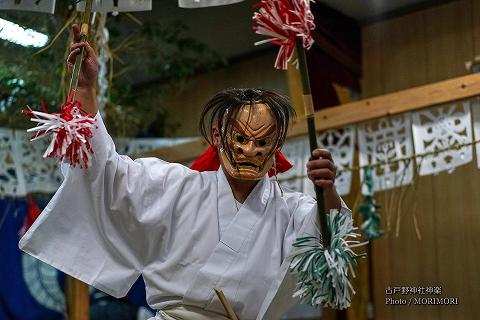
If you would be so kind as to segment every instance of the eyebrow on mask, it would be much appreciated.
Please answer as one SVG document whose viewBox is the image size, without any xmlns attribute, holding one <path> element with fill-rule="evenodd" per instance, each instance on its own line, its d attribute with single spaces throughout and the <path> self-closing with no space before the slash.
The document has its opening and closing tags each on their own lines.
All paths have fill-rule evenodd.
<svg viewBox="0 0 480 320">
<path fill-rule="evenodd" d="M 258 135 L 260 136 L 255 139 L 260 139 L 272 136 L 275 133 L 276 125 L 263 126 L 256 130 L 251 129 L 251 127 L 247 124 L 249 123 L 244 123 L 238 120 L 234 120 L 233 126 L 240 134 L 245 135 L 249 135 L 254 136 Z"/>
</svg>

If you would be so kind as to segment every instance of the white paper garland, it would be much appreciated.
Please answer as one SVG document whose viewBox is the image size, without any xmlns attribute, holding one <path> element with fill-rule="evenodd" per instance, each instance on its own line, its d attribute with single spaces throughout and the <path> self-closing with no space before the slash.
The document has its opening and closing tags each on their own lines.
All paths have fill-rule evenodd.
<svg viewBox="0 0 480 320">
<path fill-rule="evenodd" d="M 320 133 L 317 139 L 319 148 L 321 148 L 329 150 L 337 168 L 337 175 L 335 180 L 335 184 L 337 192 L 341 197 L 350 193 L 352 172 L 350 169 L 353 165 L 353 161 L 355 141 L 355 126 L 348 126 L 338 129 L 328 130 Z M 315 197 L 314 185 L 311 180 L 308 177 L 303 180 L 303 192 Z M 306 163 L 310 157 L 310 153 L 308 149 L 304 160 L 305 164 L 304 167 L 306 167 Z"/>
<path fill-rule="evenodd" d="M 18 1 L 14 0 L 2 0 L 0 3 L 0 10 L 16 10 L 23 11 L 44 12 L 53 14 L 55 7 L 55 0 L 40 0 L 42 1 L 34 0 L 22 0 Z"/>
<path fill-rule="evenodd" d="M 390 189 L 411 183 L 413 176 L 413 160 L 408 161 L 397 161 L 403 158 L 411 158 L 413 154 L 413 150 L 411 140 L 411 123 L 410 116 L 408 113 L 403 115 L 386 118 L 382 118 L 378 120 L 362 124 L 358 126 L 359 143 L 359 161 L 360 167 L 372 166 L 372 176 L 374 184 L 373 188 L 375 192 L 377 191 Z M 361 181 L 364 181 L 363 170 L 360 170 Z M 367 193 L 363 186 L 362 190 L 362 194 Z M 381 164 L 385 162 L 390 162 L 392 163 Z"/>
<path fill-rule="evenodd" d="M 480 97 L 476 97 L 471 100 L 471 109 L 473 121 L 474 133 L 474 139 L 475 141 L 480 141 Z M 475 145 L 476 149 L 477 161 L 477 167 L 480 168 L 480 143 L 478 142 Z"/>
<path fill-rule="evenodd" d="M 308 149 L 307 142 L 308 144 L 306 137 L 302 137 L 298 137 L 287 140 L 281 150 L 284 155 L 293 165 L 291 169 L 284 173 L 278 175 L 278 179 L 282 187 L 284 186 L 294 191 L 303 192 L 303 179 L 306 173 L 305 166 L 305 154 Z"/>
<path fill-rule="evenodd" d="M 92 11 L 104 13 L 109 12 L 125 12 L 144 11 L 148 11 L 152 10 L 152 1 L 150 0 L 94 0 L 93 5 Z M 83 11 L 85 6 L 85 2 L 83 1 L 77 4 L 77 11 Z"/>
<path fill-rule="evenodd" d="M 464 146 L 459 149 L 443 150 L 451 147 L 455 145 L 470 144 L 472 141 L 472 130 L 470 112 L 470 101 L 463 101 L 416 112 L 412 114 L 412 127 L 414 136 L 415 152 L 418 155 L 444 150 L 437 154 L 428 155 L 422 158 L 417 158 L 417 163 L 420 163 L 419 175 L 425 175 L 436 174 L 443 171 L 451 172 L 457 167 L 466 164 L 472 160 L 472 146 L 468 145 Z"/>
</svg>

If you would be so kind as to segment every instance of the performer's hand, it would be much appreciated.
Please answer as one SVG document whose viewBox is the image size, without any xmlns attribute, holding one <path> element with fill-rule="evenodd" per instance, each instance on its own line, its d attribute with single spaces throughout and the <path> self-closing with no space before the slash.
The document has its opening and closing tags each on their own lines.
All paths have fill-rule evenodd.
<svg viewBox="0 0 480 320">
<path fill-rule="evenodd" d="M 70 75 L 73 71 L 74 66 L 76 57 L 80 54 L 82 47 L 85 48 L 84 59 L 81 68 L 79 76 L 78 89 L 92 89 L 96 88 L 97 79 L 98 75 L 98 64 L 95 52 L 88 42 L 80 42 L 80 29 L 78 25 L 74 24 L 72 27 L 73 35 L 74 40 L 70 48 L 70 53 L 67 59 L 67 64 Z"/>
<path fill-rule="evenodd" d="M 328 150 L 324 149 L 315 149 L 312 153 L 312 157 L 307 163 L 307 174 L 310 179 L 318 186 L 324 189 L 329 189 L 333 188 L 335 180 L 336 174 L 336 167 L 333 161 L 331 154 Z"/>
</svg>

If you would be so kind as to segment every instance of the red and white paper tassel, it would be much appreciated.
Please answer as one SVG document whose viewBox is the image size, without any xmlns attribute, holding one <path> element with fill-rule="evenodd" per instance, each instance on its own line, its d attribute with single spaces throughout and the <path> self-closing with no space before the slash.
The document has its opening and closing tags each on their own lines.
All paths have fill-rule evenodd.
<svg viewBox="0 0 480 320">
<path fill-rule="evenodd" d="M 30 110 L 24 111 L 27 115 L 32 116 L 31 120 L 38 123 L 36 127 L 27 130 L 27 132 L 36 132 L 31 141 L 49 136 L 50 142 L 48 147 L 43 156 L 44 158 L 49 157 L 65 160 L 74 166 L 79 165 L 86 168 L 91 164 L 91 159 L 93 152 L 89 141 L 93 134 L 92 131 L 95 125 L 95 119 L 83 111 L 79 100 L 72 101 L 73 97 L 73 90 L 66 103 L 62 104 L 61 109 L 61 113 L 47 113 L 42 103 L 43 112 Z"/>
<path fill-rule="evenodd" d="M 310 49 L 314 41 L 311 32 L 315 27 L 314 21 L 314 17 L 310 10 L 310 3 L 315 0 L 262 0 L 254 6 L 258 8 L 258 12 L 254 12 L 253 21 L 259 25 L 253 27 L 257 34 L 266 35 L 268 39 L 256 42 L 255 45 L 259 45 L 268 42 L 281 46 L 275 62 L 275 68 L 280 69 L 287 69 L 287 64 L 291 59 L 293 55 L 297 39 L 297 37 L 302 39 L 303 49 Z"/>
</svg>

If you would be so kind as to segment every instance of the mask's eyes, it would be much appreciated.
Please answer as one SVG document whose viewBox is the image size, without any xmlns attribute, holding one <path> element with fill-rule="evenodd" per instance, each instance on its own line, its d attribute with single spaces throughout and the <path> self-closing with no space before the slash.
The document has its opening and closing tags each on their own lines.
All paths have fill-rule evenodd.
<svg viewBox="0 0 480 320">
<path fill-rule="evenodd" d="M 263 147 L 267 144 L 267 141 L 263 139 L 261 140 L 260 140 L 257 142 L 258 146 Z"/>
<path fill-rule="evenodd" d="M 245 137 L 244 137 L 240 134 L 239 133 L 235 133 L 235 140 L 240 143 L 244 143 L 246 141 Z"/>
</svg>

